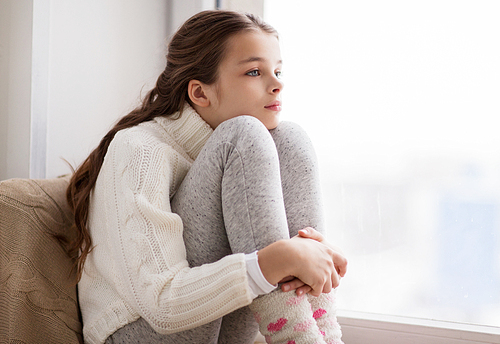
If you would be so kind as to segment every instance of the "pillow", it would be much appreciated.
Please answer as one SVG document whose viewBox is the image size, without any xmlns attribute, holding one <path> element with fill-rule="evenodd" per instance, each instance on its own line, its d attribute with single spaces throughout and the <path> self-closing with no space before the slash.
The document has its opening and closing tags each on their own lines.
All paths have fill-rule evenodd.
<svg viewBox="0 0 500 344">
<path fill-rule="evenodd" d="M 73 217 L 66 200 L 65 194 L 70 176 L 66 177 L 40 180 L 28 179 L 10 179 L 0 183 L 0 342 L 31 343 L 42 341 L 48 343 L 82 343 L 82 326 L 77 297 L 77 289 L 75 281 L 74 258 L 69 255 L 66 248 L 68 242 L 77 234 L 72 226 Z"/>
</svg>

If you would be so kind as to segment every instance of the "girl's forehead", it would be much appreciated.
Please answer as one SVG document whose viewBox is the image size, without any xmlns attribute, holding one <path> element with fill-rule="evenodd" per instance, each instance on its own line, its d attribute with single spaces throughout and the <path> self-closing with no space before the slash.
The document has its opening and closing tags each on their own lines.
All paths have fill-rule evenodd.
<svg viewBox="0 0 500 344">
<path fill-rule="evenodd" d="M 228 42 L 225 61 L 234 64 L 243 64 L 249 62 L 260 60 L 268 60 L 274 63 L 281 60 L 281 54 L 279 41 L 276 35 L 264 32 L 260 30 L 253 30 L 239 33 L 230 38 Z"/>
</svg>

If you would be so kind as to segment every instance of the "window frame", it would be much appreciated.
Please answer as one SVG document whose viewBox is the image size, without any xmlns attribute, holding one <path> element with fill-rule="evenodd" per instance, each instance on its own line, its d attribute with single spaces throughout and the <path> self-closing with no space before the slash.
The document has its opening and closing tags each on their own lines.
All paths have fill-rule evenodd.
<svg viewBox="0 0 500 344">
<path fill-rule="evenodd" d="M 449 322 L 389 315 L 375 314 L 344 310 L 338 310 L 338 320 L 342 328 L 344 342 L 352 344 L 360 343 L 383 344 L 387 343 L 410 344 L 418 343 L 437 344 L 444 344 L 455 343 L 459 344 L 484 343 L 500 343 L 500 328 L 498 327 Z"/>
</svg>

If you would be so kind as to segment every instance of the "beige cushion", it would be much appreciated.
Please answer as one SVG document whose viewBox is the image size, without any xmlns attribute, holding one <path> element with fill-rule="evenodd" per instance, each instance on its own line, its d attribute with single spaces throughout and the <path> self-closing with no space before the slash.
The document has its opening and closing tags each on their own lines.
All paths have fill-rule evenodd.
<svg viewBox="0 0 500 344">
<path fill-rule="evenodd" d="M 74 262 L 65 249 L 66 243 L 76 234 L 71 227 L 72 215 L 65 198 L 65 192 L 69 177 L 43 180 L 13 179 L 0 182 L 0 343 L 82 343 L 82 328 L 77 299 L 77 290 L 74 280 L 75 274 L 72 270 Z"/>
</svg>

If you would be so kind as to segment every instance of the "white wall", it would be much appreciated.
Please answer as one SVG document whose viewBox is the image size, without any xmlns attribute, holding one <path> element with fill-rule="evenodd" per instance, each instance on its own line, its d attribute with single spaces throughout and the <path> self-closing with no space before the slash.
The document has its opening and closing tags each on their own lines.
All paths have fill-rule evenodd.
<svg viewBox="0 0 500 344">
<path fill-rule="evenodd" d="M 141 90 L 145 93 L 152 86 L 163 69 L 167 34 L 168 10 L 168 2 L 159 0 L 137 1 L 109 0 L 104 2 L 99 0 L 85 1 L 52 0 L 50 8 L 50 44 L 48 113 L 47 118 L 47 156 L 46 177 L 53 177 L 70 171 L 62 157 L 76 167 L 97 144 L 113 123 L 137 104 Z"/>
<path fill-rule="evenodd" d="M 221 9 L 224 9 L 238 11 L 251 13 L 263 17 L 264 15 L 264 0 L 220 0 L 220 5 Z"/>
<path fill-rule="evenodd" d="M 215 0 L 171 0 L 170 3 L 172 16 L 170 18 L 169 28 L 169 32 L 172 34 L 189 18 L 196 13 L 200 11 L 206 10 L 210 10 L 215 8 Z"/>
<path fill-rule="evenodd" d="M 32 0 L 0 0 L 0 180 L 12 177 L 29 177 L 30 126 L 31 60 Z"/>
<path fill-rule="evenodd" d="M 117 119 L 126 114 L 138 104 L 140 97 L 150 89 L 165 66 L 166 45 L 170 34 L 187 18 L 198 11 L 215 7 L 215 2 L 206 0 L 146 0 L 142 1 L 100 0 L 79 1 L 73 0 L 0 0 L 0 180 L 15 177 L 49 178 L 70 172 L 66 160 L 74 167 L 78 166 Z"/>
</svg>

